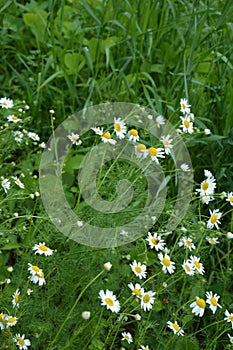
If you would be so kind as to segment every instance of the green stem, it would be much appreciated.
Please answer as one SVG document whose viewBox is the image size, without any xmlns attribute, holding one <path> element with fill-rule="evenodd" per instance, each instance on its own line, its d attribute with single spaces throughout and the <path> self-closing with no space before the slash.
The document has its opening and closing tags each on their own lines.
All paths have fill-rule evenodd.
<svg viewBox="0 0 233 350">
<path fill-rule="evenodd" d="M 73 312 L 79 301 L 87 289 L 103 274 L 105 270 L 102 270 L 95 278 L 88 283 L 80 293 L 77 298 L 70 310 L 66 318 L 60 327 L 57 333 L 49 347 L 48 350 L 51 349 L 65 325 Z"/>
</svg>

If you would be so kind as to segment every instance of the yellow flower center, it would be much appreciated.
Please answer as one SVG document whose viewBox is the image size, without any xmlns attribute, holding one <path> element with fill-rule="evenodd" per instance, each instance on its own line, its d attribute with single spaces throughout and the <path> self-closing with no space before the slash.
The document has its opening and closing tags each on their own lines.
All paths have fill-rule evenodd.
<svg viewBox="0 0 233 350">
<path fill-rule="evenodd" d="M 107 139 L 111 139 L 111 136 L 109 132 L 105 132 L 103 135 L 103 137 Z"/>
<path fill-rule="evenodd" d="M 107 305 L 111 306 L 115 305 L 114 304 L 113 300 L 109 298 L 105 298 L 105 301 Z"/>
<path fill-rule="evenodd" d="M 150 300 L 150 295 L 149 294 L 145 294 L 143 297 L 143 301 L 144 303 L 148 303 Z"/>
<path fill-rule="evenodd" d="M 16 319 L 15 317 L 11 317 L 8 319 L 8 323 L 13 323 L 17 320 Z"/>
<path fill-rule="evenodd" d="M 228 318 L 229 318 L 232 323 L 233 321 L 233 315 L 229 315 Z"/>
<path fill-rule="evenodd" d="M 137 147 L 137 151 L 140 152 L 144 151 L 145 149 L 146 151 L 146 146 L 143 144 L 139 144 Z"/>
<path fill-rule="evenodd" d="M 206 303 L 204 299 L 198 299 L 197 298 L 196 303 L 199 307 L 204 309 L 206 307 Z"/>
<path fill-rule="evenodd" d="M 190 272 L 191 270 L 189 266 L 190 265 L 185 265 L 185 268 L 187 272 Z"/>
<path fill-rule="evenodd" d="M 17 116 L 13 115 L 12 118 L 13 120 L 17 120 L 19 118 Z"/>
<path fill-rule="evenodd" d="M 20 345 L 25 345 L 25 343 L 24 339 L 18 337 L 17 340 Z"/>
<path fill-rule="evenodd" d="M 196 269 L 200 269 L 201 268 L 201 264 L 197 261 L 194 261 L 194 265 L 198 268 Z"/>
<path fill-rule="evenodd" d="M 187 129 L 189 128 L 190 124 L 191 123 L 187 120 L 184 120 L 184 124 Z"/>
<path fill-rule="evenodd" d="M 37 266 L 32 266 L 32 270 L 36 271 L 34 272 L 39 272 L 40 270 L 41 269 Z"/>
<path fill-rule="evenodd" d="M 151 146 L 148 150 L 149 154 L 152 156 L 156 156 L 158 152 L 156 148 L 152 147 Z"/>
<path fill-rule="evenodd" d="M 164 140 L 163 143 L 165 147 L 168 146 L 169 146 L 169 144 L 168 140 Z"/>
<path fill-rule="evenodd" d="M 229 196 L 229 201 L 232 202 L 233 202 L 233 196 Z"/>
<path fill-rule="evenodd" d="M 43 251 L 47 251 L 49 249 L 44 245 L 40 245 L 39 248 L 40 249 Z"/>
<path fill-rule="evenodd" d="M 214 224 L 216 223 L 217 219 L 217 215 L 216 214 L 212 214 L 211 219 L 211 223 Z"/>
<path fill-rule="evenodd" d="M 179 331 L 180 327 L 175 323 L 173 323 L 172 326 L 176 331 Z"/>
<path fill-rule="evenodd" d="M 212 297 L 211 299 L 210 297 L 210 301 L 213 306 L 217 306 L 218 302 L 217 302 L 216 298 Z"/>
<path fill-rule="evenodd" d="M 14 297 L 15 302 L 18 303 L 19 299 L 19 294 L 16 294 Z"/>
<path fill-rule="evenodd" d="M 131 129 L 129 132 L 130 134 L 134 136 L 138 136 L 138 131 L 135 129 Z"/>
<path fill-rule="evenodd" d="M 115 126 L 115 130 L 119 132 L 121 129 L 121 127 L 119 123 L 116 123 Z"/>
<path fill-rule="evenodd" d="M 191 247 L 193 244 L 193 243 L 188 240 L 186 240 L 186 245 Z"/>
<path fill-rule="evenodd" d="M 136 295 L 141 296 L 141 290 L 140 290 L 136 288 L 135 287 L 133 291 Z"/>
<path fill-rule="evenodd" d="M 182 102 L 181 107 L 184 111 L 186 109 L 186 105 L 183 103 Z"/>
<path fill-rule="evenodd" d="M 205 181 L 204 183 L 203 181 L 201 188 L 202 186 L 202 190 L 206 191 L 208 189 L 209 185 L 209 183 Z"/>
<path fill-rule="evenodd" d="M 209 240 L 210 245 L 211 244 L 215 244 L 215 240 L 213 238 Z"/>
<path fill-rule="evenodd" d="M 6 316 L 2 313 L 0 313 L 0 322 L 3 322 L 4 320 L 4 316 Z"/>
<path fill-rule="evenodd" d="M 158 239 L 154 237 L 151 239 L 151 242 L 155 245 L 157 245 L 159 243 L 159 239 Z"/>
<path fill-rule="evenodd" d="M 142 271 L 141 267 L 137 266 L 136 265 L 135 270 L 136 272 L 140 274 Z"/>
<path fill-rule="evenodd" d="M 163 258 L 162 261 L 163 264 L 168 267 L 169 265 L 170 267 L 170 259 L 168 258 Z"/>
</svg>

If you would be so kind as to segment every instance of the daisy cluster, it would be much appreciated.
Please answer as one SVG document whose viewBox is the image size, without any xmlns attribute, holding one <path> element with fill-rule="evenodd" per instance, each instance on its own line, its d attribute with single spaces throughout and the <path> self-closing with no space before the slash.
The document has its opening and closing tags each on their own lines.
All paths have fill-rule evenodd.
<svg viewBox="0 0 233 350">
<path fill-rule="evenodd" d="M 200 188 L 196 189 L 196 192 L 198 192 L 200 196 L 201 202 L 208 205 L 211 202 L 215 200 L 214 195 L 216 187 L 216 180 L 212 173 L 208 170 L 205 169 L 204 172 L 205 179 L 201 182 Z M 213 228 L 219 229 L 219 225 L 222 224 L 220 220 L 223 214 L 218 208 L 216 209 L 212 209 L 214 210 L 209 209 L 209 212 L 210 216 L 206 224 L 207 228 L 210 229 L 215 229 Z M 233 193 L 232 191 L 228 191 L 228 193 L 223 192 L 222 198 L 225 198 L 226 202 L 228 202 L 232 207 L 233 205 Z M 208 240 L 210 244 L 215 244 L 219 242 L 217 242 L 208 237 L 207 240 Z"/>
<path fill-rule="evenodd" d="M 23 128 L 22 126 L 24 122 L 25 113 L 31 108 L 23 102 L 23 109 L 21 106 L 19 109 L 19 102 L 15 105 L 13 100 L 9 99 L 10 98 L 2 97 L 4 98 L 0 98 L 0 107 L 4 110 L 9 110 L 10 112 L 11 113 L 6 115 L 6 123 L 7 121 L 6 127 L 9 127 L 9 124 L 16 125 L 18 126 L 18 130 L 14 130 L 13 133 L 13 138 L 16 143 L 22 143 L 24 136 L 25 136 L 29 139 L 35 142 L 39 142 L 40 138 L 38 134 L 32 131 L 28 131 L 24 129 Z"/>
<path fill-rule="evenodd" d="M 29 280 L 35 284 L 42 286 L 46 283 L 45 281 L 44 272 L 37 265 L 33 265 L 29 263 L 28 266 L 28 270 L 30 273 Z M 0 329 L 3 330 L 16 325 L 19 319 L 15 316 L 11 316 L 0 312 Z M 51 256 L 54 251 L 45 245 L 45 242 L 40 243 L 33 245 L 32 249 L 35 255 L 37 254 L 47 256 Z M 13 340 L 19 348 L 21 350 L 27 350 L 31 344 L 30 340 L 25 338 L 25 335 L 16 334 L 13 338 Z M 12 307 L 16 310 L 20 308 L 20 300 L 22 297 L 21 291 L 18 287 L 14 293 L 13 292 L 12 299 Z M 33 291 L 32 289 L 28 288 L 26 293 L 29 297 Z"/>
<path fill-rule="evenodd" d="M 159 159 L 163 159 L 167 155 L 171 154 L 173 147 L 173 140 L 169 134 L 160 138 L 161 147 L 153 146 L 147 148 L 144 143 L 138 143 L 140 140 L 139 132 L 134 128 L 127 129 L 125 122 L 119 117 L 115 117 L 114 120 L 113 130 L 113 136 L 110 131 L 106 130 L 102 127 L 93 127 L 91 128 L 97 136 L 99 136 L 101 141 L 104 143 L 108 143 L 114 145 L 119 141 L 116 139 L 122 140 L 126 138 L 130 141 L 138 144 L 134 146 L 134 153 L 137 158 L 142 158 L 149 157 L 158 164 L 159 163 Z M 78 146 L 82 144 L 79 133 L 72 133 L 67 136 L 72 144 Z M 158 127 L 166 123 L 162 116 L 158 116 L 156 119 L 156 123 Z M 112 138 L 115 135 L 117 139 Z"/>
<path fill-rule="evenodd" d="M 151 278 L 148 274 L 148 268 L 146 264 L 139 261 L 134 260 L 129 265 L 132 271 L 139 281 L 135 283 L 132 282 L 128 283 L 128 287 L 131 291 L 131 293 L 137 302 L 134 310 L 139 308 L 145 312 L 153 311 L 153 305 L 156 299 L 159 298 L 159 293 L 153 290 L 148 290 L 144 287 Z M 163 235 L 166 237 L 174 233 L 170 232 L 153 233 L 149 232 L 145 240 L 150 248 L 156 252 L 158 257 L 158 261 L 162 266 L 161 272 L 171 274 L 175 272 L 176 266 L 175 262 L 171 260 Z M 220 295 L 219 295 L 211 290 L 205 292 L 205 298 L 203 298 L 196 296 L 195 300 L 189 305 L 191 313 L 195 316 L 203 317 L 204 314 L 207 307 L 207 305 L 214 315 L 218 309 L 222 309 L 222 305 L 219 303 Z M 99 297 L 101 300 L 101 305 L 106 307 L 109 310 L 115 313 L 122 311 L 118 321 L 126 319 L 122 310 L 121 304 L 114 292 L 108 289 L 99 291 Z M 201 275 L 205 275 L 205 269 L 201 261 L 201 258 L 195 255 L 191 255 L 186 259 L 185 259 L 181 267 L 187 276 Z M 187 231 L 186 227 L 182 227 L 181 230 L 186 235 L 181 237 L 177 243 L 178 246 L 185 249 L 190 252 L 196 249 L 195 245 L 192 238 L 187 236 Z M 172 330 L 175 335 L 180 336 L 184 336 L 185 332 L 180 324 L 177 320 L 168 320 L 166 323 L 168 329 Z M 133 336 L 130 332 L 124 331 L 121 333 L 122 339 L 120 340 L 125 341 L 129 344 L 134 342 Z M 233 314 L 226 310 L 224 311 L 224 320 L 231 323 L 233 330 Z M 212 245 L 218 243 L 217 239 L 206 237 L 207 241 Z M 131 314 L 128 315 L 134 316 L 135 319 L 140 321 L 142 316 L 139 313 L 135 315 Z M 141 349 L 150 349 L 148 345 L 141 345 Z M 229 340 L 233 339 L 230 334 L 228 334 Z M 140 280 L 146 280 L 142 284 Z M 164 289 L 168 286 L 164 284 Z"/>
</svg>

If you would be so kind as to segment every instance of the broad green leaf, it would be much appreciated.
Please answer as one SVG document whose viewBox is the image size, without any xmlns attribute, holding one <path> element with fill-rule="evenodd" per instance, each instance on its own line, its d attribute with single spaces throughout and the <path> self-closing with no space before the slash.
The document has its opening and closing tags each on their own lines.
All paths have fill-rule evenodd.
<svg viewBox="0 0 233 350">
<path fill-rule="evenodd" d="M 45 11 L 37 8 L 35 13 L 31 12 L 32 13 L 27 13 L 23 14 L 23 19 L 25 24 L 30 27 L 30 28 L 32 32 L 35 36 L 38 42 L 41 41 L 41 42 L 45 40 L 44 39 L 46 31 L 48 24 L 47 19 L 48 15 Z"/>
<path fill-rule="evenodd" d="M 78 73 L 80 69 L 81 69 L 84 63 L 84 58 L 81 54 L 75 53 L 67 53 L 66 55 L 65 53 L 64 60 L 65 64 L 68 69 L 68 72 L 66 73 L 74 75 Z M 82 63 L 83 61 L 83 64 Z"/>
</svg>

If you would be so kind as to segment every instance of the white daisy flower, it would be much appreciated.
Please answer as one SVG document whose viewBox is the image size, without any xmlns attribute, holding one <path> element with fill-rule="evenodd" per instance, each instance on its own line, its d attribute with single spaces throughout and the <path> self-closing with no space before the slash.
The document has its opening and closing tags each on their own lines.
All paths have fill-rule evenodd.
<svg viewBox="0 0 233 350">
<path fill-rule="evenodd" d="M 195 269 L 193 265 L 194 264 L 191 264 L 189 260 L 184 260 L 184 263 L 183 261 L 182 267 L 187 275 L 193 276 L 195 271 Z"/>
<path fill-rule="evenodd" d="M 219 228 L 218 224 L 222 224 L 221 223 L 219 219 L 221 218 L 222 214 L 223 213 L 219 212 L 219 209 L 217 209 L 213 210 L 213 213 L 209 208 L 210 214 L 211 215 L 207 223 L 207 228 L 211 229 L 214 228 L 214 225 L 218 230 Z"/>
<path fill-rule="evenodd" d="M 15 177 L 13 177 L 15 184 L 21 188 L 24 189 L 25 186 L 24 185 L 21 181 L 21 180 L 18 179 L 16 175 Z"/>
<path fill-rule="evenodd" d="M 6 194 L 7 192 L 10 188 L 10 183 L 9 179 L 3 179 L 1 183 L 1 185 L 3 188 L 5 192 Z"/>
<path fill-rule="evenodd" d="M 73 144 L 79 146 L 77 145 L 81 145 L 82 142 L 80 138 L 79 134 L 76 134 L 72 132 L 72 134 L 67 136 L 72 143 Z"/>
<path fill-rule="evenodd" d="M 104 269 L 107 271 L 110 271 L 112 267 L 112 264 L 110 262 L 106 262 L 104 265 Z"/>
<path fill-rule="evenodd" d="M 32 132 L 28 132 L 27 134 L 29 138 L 30 138 L 34 141 L 37 142 L 35 141 L 40 141 L 40 138 L 36 133 Z"/>
<path fill-rule="evenodd" d="M 42 271 L 35 274 L 36 275 L 31 275 L 31 277 L 29 277 L 31 282 L 34 282 L 32 283 L 37 284 L 38 282 L 39 286 L 45 285 L 43 284 L 47 284 L 46 283 L 44 276 L 44 272 Z"/>
<path fill-rule="evenodd" d="M 0 106 L 5 109 L 13 108 L 14 105 L 13 100 L 12 100 L 8 98 L 4 97 L 0 99 Z"/>
<path fill-rule="evenodd" d="M 0 313 L 0 329 L 3 330 L 6 326 L 7 321 L 6 320 L 7 315 L 3 313 Z"/>
<path fill-rule="evenodd" d="M 20 291 L 21 290 L 17 289 L 16 290 L 12 296 L 13 300 L 12 298 L 13 309 L 15 307 L 19 307 L 19 301 Z"/>
<path fill-rule="evenodd" d="M 11 327 L 16 325 L 18 318 L 11 316 L 7 315 L 5 319 L 7 323 L 6 324 L 6 328 Z"/>
<path fill-rule="evenodd" d="M 210 306 L 210 308 L 212 311 L 214 315 L 217 309 L 217 307 L 223 308 L 222 307 L 218 302 L 218 299 L 221 297 L 216 294 L 215 292 L 214 296 L 212 291 L 208 292 L 207 290 L 206 295 L 206 304 L 207 302 Z"/>
<path fill-rule="evenodd" d="M 14 139 L 17 143 L 21 143 L 24 135 L 23 133 L 19 131 L 16 131 L 13 133 Z"/>
<path fill-rule="evenodd" d="M 133 342 L 133 339 L 131 333 L 127 332 L 122 332 L 122 340 L 126 340 L 129 344 Z"/>
<path fill-rule="evenodd" d="M 161 253 L 159 253 L 158 256 L 163 267 L 162 266 L 162 270 L 164 273 L 169 272 L 171 275 L 174 272 L 175 268 L 175 263 L 170 260 L 170 258 L 166 252 L 164 255 Z"/>
<path fill-rule="evenodd" d="M 102 128 L 98 127 L 92 127 L 94 128 L 90 128 L 95 132 L 96 135 L 102 136 L 103 134 L 103 126 Z"/>
<path fill-rule="evenodd" d="M 128 284 L 128 286 L 131 290 L 133 295 L 138 296 L 136 297 L 141 297 L 144 292 L 144 288 L 141 287 L 139 283 L 136 283 L 134 286 L 133 284 L 132 282 Z"/>
<path fill-rule="evenodd" d="M 141 319 L 141 315 L 137 314 L 133 317 L 135 317 L 135 320 L 140 321 Z"/>
<path fill-rule="evenodd" d="M 83 311 L 82 313 L 82 317 L 84 320 L 88 320 L 90 318 L 91 314 L 91 312 L 89 311 Z"/>
<path fill-rule="evenodd" d="M 154 233 L 153 236 L 149 231 L 148 233 L 148 237 L 146 239 L 149 243 L 150 246 L 153 250 L 153 247 L 156 251 L 163 250 L 164 250 L 164 248 L 166 244 L 159 234 L 158 233 Z"/>
<path fill-rule="evenodd" d="M 205 180 L 201 182 L 201 188 L 196 190 L 196 191 L 200 193 L 200 196 L 210 196 L 215 193 L 214 192 L 216 187 L 216 181 L 214 177 L 210 171 L 205 170 L 205 174 L 206 178 Z M 211 200 L 213 200 L 212 198 Z"/>
<path fill-rule="evenodd" d="M 8 116 L 7 117 L 8 122 L 12 122 L 15 123 L 20 122 L 23 120 L 14 115 L 10 115 Z"/>
<path fill-rule="evenodd" d="M 229 338 L 231 344 L 233 344 L 233 336 L 232 336 L 229 334 L 227 334 Z"/>
<path fill-rule="evenodd" d="M 135 275 L 141 279 L 144 278 L 146 278 L 146 273 L 147 275 L 146 269 L 146 265 L 142 264 L 141 263 L 136 261 L 135 259 L 131 265 L 130 263 L 130 266 L 132 270 L 135 274 Z"/>
<path fill-rule="evenodd" d="M 206 305 L 206 303 L 204 299 L 197 297 L 196 296 L 196 301 L 190 304 L 190 306 L 192 309 L 192 313 L 193 313 L 197 316 L 202 317 L 205 311 Z"/>
<path fill-rule="evenodd" d="M 170 135 L 166 135 L 168 136 L 161 136 L 163 137 L 159 140 L 163 143 L 165 153 L 168 155 L 171 154 L 171 149 L 172 151 L 173 146 L 172 142 L 173 140 Z"/>
<path fill-rule="evenodd" d="M 130 129 L 128 133 L 129 141 L 131 141 L 135 142 L 139 141 L 139 135 L 137 130 L 135 129 Z"/>
<path fill-rule="evenodd" d="M 229 313 L 227 309 L 224 314 L 225 314 L 226 317 L 223 319 L 226 320 L 226 321 L 231 323 L 232 328 L 233 330 L 233 313 Z"/>
<path fill-rule="evenodd" d="M 196 248 L 191 238 L 188 238 L 184 236 L 185 237 L 182 237 L 178 243 L 179 247 L 185 246 L 184 247 L 189 249 L 191 252 L 191 250 Z"/>
<path fill-rule="evenodd" d="M 100 290 L 99 295 L 100 300 L 101 298 L 101 305 L 103 306 L 107 306 L 105 307 L 113 312 L 117 312 L 116 313 L 120 311 L 120 304 L 116 297 L 113 293 L 113 292 L 107 289 L 105 293 L 103 290 Z"/>
<path fill-rule="evenodd" d="M 25 335 L 23 333 L 22 337 L 20 334 L 16 334 L 14 338 L 13 338 L 15 343 L 16 343 L 17 346 L 19 346 L 19 350 L 27 350 L 29 345 L 31 345 L 31 343 L 29 339 L 25 339 Z"/>
<path fill-rule="evenodd" d="M 207 240 L 209 244 L 214 245 L 219 243 L 218 238 L 216 237 L 206 237 L 206 241 Z"/>
<path fill-rule="evenodd" d="M 233 192 L 228 192 L 226 201 L 228 201 L 231 205 L 232 207 L 233 205 Z"/>
<path fill-rule="evenodd" d="M 141 309 L 144 309 L 144 311 L 149 311 L 151 309 L 155 299 L 154 297 L 156 293 L 151 291 L 147 291 L 149 292 L 144 292 L 141 297 Z"/>
<path fill-rule="evenodd" d="M 204 267 L 202 263 L 200 263 L 200 256 L 199 258 L 195 256 L 190 256 L 189 261 L 193 266 L 196 271 L 199 271 L 197 272 L 202 275 L 206 272 L 205 271 Z"/>
<path fill-rule="evenodd" d="M 180 169 L 184 172 L 190 172 L 190 168 L 188 164 L 184 163 L 182 163 L 180 167 Z"/>
<path fill-rule="evenodd" d="M 210 135 L 211 134 L 211 130 L 207 128 L 204 129 L 204 134 L 206 135 Z"/>
<path fill-rule="evenodd" d="M 116 118 L 115 116 L 114 121 L 114 130 L 116 134 L 119 139 L 124 139 L 125 137 L 126 131 L 127 133 L 126 127 L 124 121 L 121 120 L 121 118 Z"/>
<path fill-rule="evenodd" d="M 30 270 L 31 276 L 29 276 L 30 282 L 31 280 L 34 284 L 38 283 L 40 287 L 41 286 L 44 284 L 46 284 L 43 271 L 37 266 L 35 265 L 31 265 L 29 262 L 28 267 L 29 272 Z"/>
<path fill-rule="evenodd" d="M 184 98 L 181 98 L 180 101 L 180 111 L 184 114 L 188 114 L 190 113 L 190 109 L 191 105 L 188 104 L 188 100 Z"/>
<path fill-rule="evenodd" d="M 194 130 L 193 129 L 193 122 L 191 122 L 190 117 L 186 115 L 187 116 L 183 117 L 181 116 L 180 118 L 182 122 L 181 127 L 184 130 L 182 130 L 183 132 L 192 134 Z"/>
<path fill-rule="evenodd" d="M 159 129 L 160 127 L 160 126 L 165 124 L 165 121 L 164 116 L 163 118 L 160 114 L 159 116 L 157 116 L 155 120 L 156 120 L 156 125 Z"/>
<path fill-rule="evenodd" d="M 167 324 L 170 329 L 173 330 L 174 334 L 178 334 L 176 335 L 181 336 L 179 335 L 183 336 L 184 334 L 184 332 L 178 324 L 176 320 L 175 322 L 168 321 L 167 320 Z"/>
<path fill-rule="evenodd" d="M 143 144 L 137 144 L 139 145 L 135 146 L 135 156 L 138 158 L 145 158 L 148 154 L 148 152 L 145 145 Z"/>
<path fill-rule="evenodd" d="M 41 255 L 50 256 L 53 254 L 54 250 L 51 249 L 45 245 L 45 242 L 41 243 L 41 241 L 39 244 L 35 244 L 32 249 L 33 250 L 35 250 L 35 255 L 37 254 Z"/>
<path fill-rule="evenodd" d="M 209 195 L 201 195 L 200 198 L 201 196 L 201 200 L 203 204 L 207 204 L 208 206 L 209 202 L 210 202 L 214 200 L 214 197 Z"/>
<path fill-rule="evenodd" d="M 150 155 L 152 160 L 156 162 L 158 165 L 159 163 L 158 157 L 159 158 L 165 158 L 164 151 L 164 150 L 165 149 L 161 148 L 150 147 L 148 150 L 148 154 Z"/>
<path fill-rule="evenodd" d="M 114 145 L 118 142 L 117 141 L 112 139 L 110 133 L 108 132 L 104 132 L 102 136 L 101 135 L 101 140 L 105 143 L 109 143 L 113 145 Z"/>
</svg>

